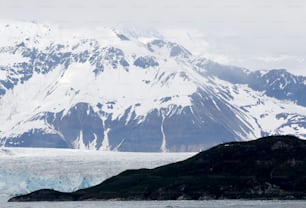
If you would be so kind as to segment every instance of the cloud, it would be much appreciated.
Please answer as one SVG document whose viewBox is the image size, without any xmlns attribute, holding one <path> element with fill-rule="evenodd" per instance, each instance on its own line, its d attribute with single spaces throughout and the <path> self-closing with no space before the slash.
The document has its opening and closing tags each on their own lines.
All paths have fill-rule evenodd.
<svg viewBox="0 0 306 208">
<path fill-rule="evenodd" d="M 185 48 L 192 52 L 195 56 L 200 56 L 204 54 L 209 50 L 210 46 L 210 45 L 206 39 L 204 34 L 199 30 L 195 28 L 162 28 L 161 27 L 160 32 L 165 39 L 182 44 Z"/>
<path fill-rule="evenodd" d="M 125 24 L 155 28 L 171 40 L 179 42 L 196 55 L 202 55 L 219 62 L 247 67 L 252 69 L 263 68 L 274 68 L 279 67 L 303 71 L 305 64 L 304 57 L 306 53 L 305 47 L 306 43 L 306 15 L 305 11 L 306 1 L 267 0 L 263 1 L 230 0 L 220 0 L 216 1 L 208 0 L 158 0 L 154 1 L 144 0 L 85 0 L 22 0 L 0 0 L 0 19 L 8 19 L 34 21 L 45 23 L 56 23 L 65 28 L 85 28 L 90 31 L 96 30 L 97 27 L 106 26 L 110 27 L 120 24 Z"/>
<path fill-rule="evenodd" d="M 263 56 L 255 57 L 255 59 L 259 60 L 257 61 L 272 62 L 279 62 L 291 59 L 295 59 L 296 58 L 288 55 L 277 55 L 275 56 Z"/>
</svg>

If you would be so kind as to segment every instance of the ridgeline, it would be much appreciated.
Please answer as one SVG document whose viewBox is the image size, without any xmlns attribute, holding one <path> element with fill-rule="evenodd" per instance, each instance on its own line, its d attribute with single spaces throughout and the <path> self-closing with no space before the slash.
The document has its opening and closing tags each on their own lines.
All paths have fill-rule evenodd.
<svg viewBox="0 0 306 208">
<path fill-rule="evenodd" d="M 306 199 L 306 141 L 297 138 L 293 136 L 270 136 L 247 142 L 234 142 L 218 145 L 212 148 L 202 152 L 186 160 L 152 169 L 128 170 L 106 180 L 100 184 L 89 188 L 83 189 L 70 193 L 64 193 L 47 189 L 39 190 L 26 195 L 13 197 L 8 201 L 64 201 L 99 200 L 172 200 L 181 199 L 190 200 L 217 199 Z"/>
</svg>

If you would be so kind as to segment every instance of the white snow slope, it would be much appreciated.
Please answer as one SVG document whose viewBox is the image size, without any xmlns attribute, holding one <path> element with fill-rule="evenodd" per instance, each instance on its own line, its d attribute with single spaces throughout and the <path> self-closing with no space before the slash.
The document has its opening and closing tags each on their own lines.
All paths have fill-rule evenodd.
<svg viewBox="0 0 306 208">
<path fill-rule="evenodd" d="M 31 23 L 13 23 L 0 23 L 0 94 L 0 124 L 0 146 L 55 147 L 64 147 L 68 148 L 131 151 L 198 151 L 226 140 L 248 140 L 271 134 L 293 134 L 302 138 L 306 138 L 306 127 L 303 123 L 306 117 L 306 108 L 293 101 L 279 100 L 268 96 L 262 91 L 255 91 L 246 85 L 233 83 L 206 74 L 206 69 L 196 64 L 201 59 L 194 56 L 179 44 L 163 39 L 161 35 L 153 35 L 146 37 L 135 36 L 121 37 L 117 30 L 105 28 L 93 33 L 89 31 L 68 31 L 56 27 Z"/>
</svg>

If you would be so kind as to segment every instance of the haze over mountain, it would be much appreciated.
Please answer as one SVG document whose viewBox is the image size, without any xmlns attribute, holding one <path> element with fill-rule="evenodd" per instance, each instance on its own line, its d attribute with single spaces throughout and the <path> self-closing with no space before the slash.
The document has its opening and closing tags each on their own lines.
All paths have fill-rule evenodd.
<svg viewBox="0 0 306 208">
<path fill-rule="evenodd" d="M 188 50 L 184 47 L 184 43 L 178 43 L 164 37 L 156 31 L 123 30 L 122 28 L 104 28 L 95 33 L 84 31 L 71 32 L 49 25 L 19 22 L 0 24 L 0 123 L 0 144 L 4 146 L 25 147 L 48 147 L 128 151 L 198 151 L 223 142 L 238 140 L 251 140 L 262 136 L 274 134 L 293 134 L 306 139 L 306 77 L 290 74 L 284 69 L 275 69 L 268 71 L 253 71 L 243 68 L 218 64 L 206 58 L 193 55 L 192 49 Z"/>
</svg>

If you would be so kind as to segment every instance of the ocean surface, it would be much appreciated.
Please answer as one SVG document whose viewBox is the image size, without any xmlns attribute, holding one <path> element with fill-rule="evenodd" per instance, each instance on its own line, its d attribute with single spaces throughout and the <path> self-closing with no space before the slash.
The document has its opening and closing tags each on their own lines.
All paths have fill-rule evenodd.
<svg viewBox="0 0 306 208">
<path fill-rule="evenodd" d="M 251 200 L 209 200 L 207 201 L 97 201 L 75 202 L 33 202 L 20 203 L 22 202 L 8 203 L 8 202 L 0 205 L 0 207 L 7 208 L 243 208 L 247 207 L 258 208 L 306 208 L 306 201 L 287 201 L 271 200 L 267 201 Z"/>
</svg>

